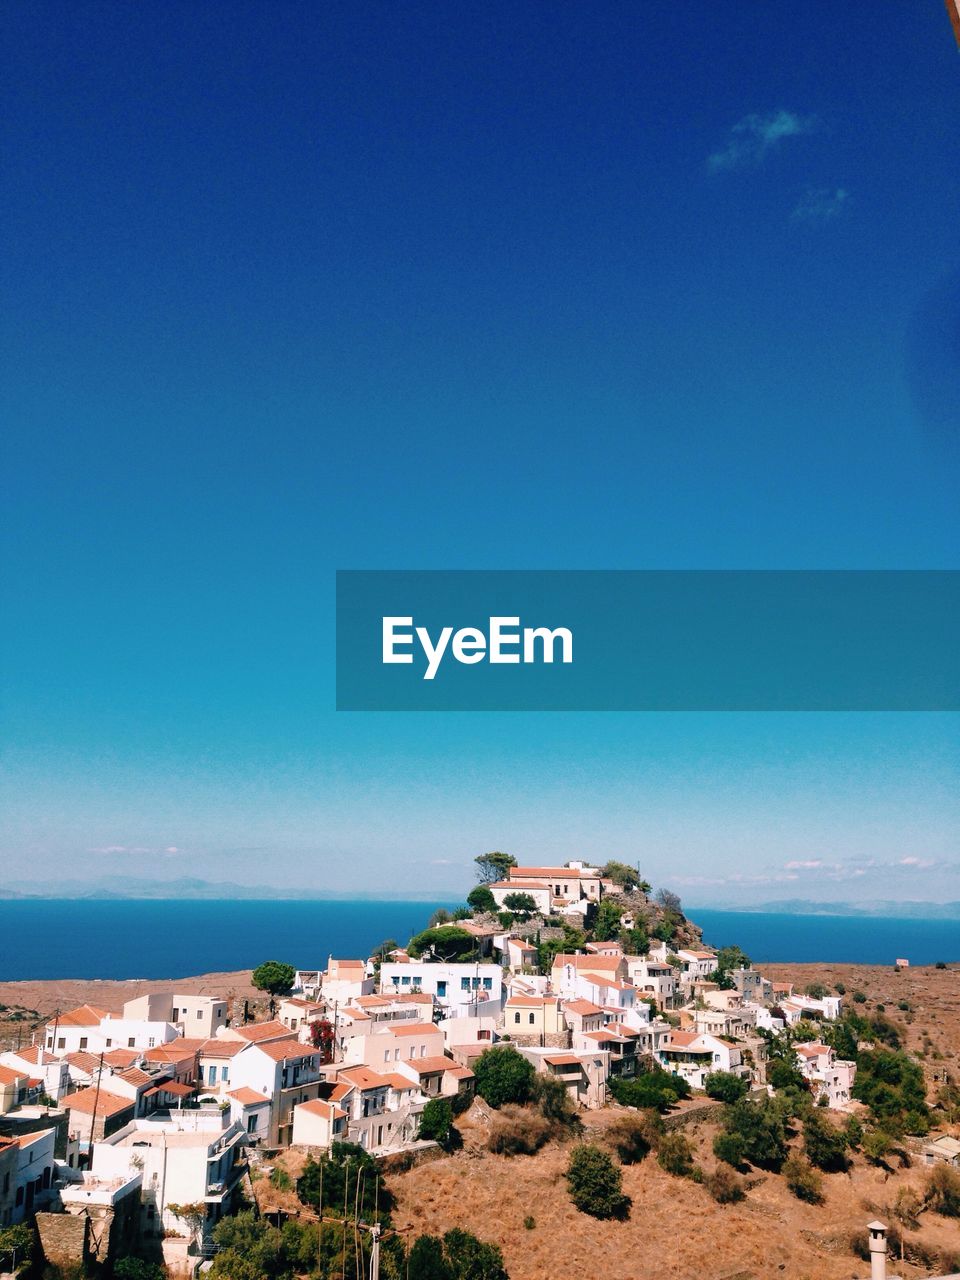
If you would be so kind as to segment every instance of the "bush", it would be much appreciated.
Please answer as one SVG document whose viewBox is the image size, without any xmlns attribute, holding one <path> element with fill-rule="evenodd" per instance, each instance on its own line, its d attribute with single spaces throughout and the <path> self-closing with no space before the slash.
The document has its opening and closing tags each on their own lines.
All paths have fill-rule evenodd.
<svg viewBox="0 0 960 1280">
<path fill-rule="evenodd" d="M 614 1078 L 609 1081 L 609 1088 L 615 1099 L 623 1105 L 642 1109 L 653 1108 L 660 1111 L 666 1111 L 680 1100 L 690 1096 L 690 1087 L 684 1079 L 658 1068 L 652 1071 L 642 1073 L 631 1079 Z"/>
<path fill-rule="evenodd" d="M 663 1134 L 663 1124 L 657 1112 L 649 1111 L 634 1115 L 621 1115 L 607 1129 L 606 1136 L 623 1164 L 632 1164 L 641 1162 L 653 1147 L 657 1146 Z"/>
<path fill-rule="evenodd" d="M 871 1129 L 864 1134 L 862 1141 L 862 1148 L 864 1156 L 872 1163 L 877 1164 L 883 1163 L 884 1158 L 890 1150 L 892 1143 L 890 1135 L 881 1129 Z"/>
<path fill-rule="evenodd" d="M 843 982 L 836 983 L 834 988 L 835 992 L 841 996 L 845 995 L 846 991 L 846 987 Z"/>
<path fill-rule="evenodd" d="M 805 1157 L 797 1153 L 793 1153 L 784 1162 L 782 1170 L 789 1190 L 798 1198 L 808 1203 L 819 1204 L 823 1202 L 822 1187 L 822 1178 Z"/>
<path fill-rule="evenodd" d="M 704 1082 L 704 1089 L 709 1097 L 727 1103 L 733 1103 L 745 1096 L 748 1090 L 748 1081 L 732 1073 L 719 1071 L 706 1075 Z"/>
<path fill-rule="evenodd" d="M 885 1049 L 860 1052 L 857 1059 L 858 1068 L 852 1096 L 867 1104 L 877 1125 L 892 1136 L 900 1136 L 904 1133 L 925 1134 L 929 1128 L 929 1115 L 926 1103 L 926 1088 L 922 1070 L 916 1062 L 903 1052 Z"/>
<path fill-rule="evenodd" d="M 742 1141 L 743 1158 L 755 1166 L 778 1171 L 786 1157 L 788 1149 L 782 1107 L 773 1100 L 767 1099 L 753 1101 L 745 1098 L 728 1109 L 725 1119 L 725 1132 L 739 1137 Z"/>
<path fill-rule="evenodd" d="M 577 1209 L 598 1218 L 624 1218 L 629 1214 L 630 1200 L 622 1191 L 622 1173 L 607 1153 L 597 1146 L 589 1144 L 580 1144 L 573 1150 L 566 1176 L 572 1200 Z"/>
<path fill-rule="evenodd" d="M 457 925 L 451 924 L 442 924 L 437 927 L 424 930 L 410 940 L 407 949 L 411 957 L 418 958 L 429 950 L 440 960 L 450 962 L 472 959 L 476 949 L 475 939 L 468 931 Z"/>
<path fill-rule="evenodd" d="M 713 1153 L 719 1159 L 737 1170 L 745 1163 L 745 1144 L 743 1138 L 737 1133 L 724 1133 L 717 1134 L 713 1142 Z"/>
<path fill-rule="evenodd" d="M 925 1203 L 941 1215 L 955 1218 L 960 1217 L 960 1172 L 944 1163 L 940 1163 L 930 1171 L 925 1190 Z"/>
<path fill-rule="evenodd" d="M 495 913 L 497 907 L 496 901 L 490 889 L 483 885 L 478 885 L 467 894 L 466 904 L 477 914 Z"/>
<path fill-rule="evenodd" d="M 681 1133 L 674 1131 L 663 1135 L 660 1141 L 657 1158 L 658 1162 L 665 1171 L 675 1176 L 686 1177 L 693 1173 L 693 1149 L 688 1139 Z"/>
<path fill-rule="evenodd" d="M 704 1177 L 704 1185 L 715 1201 L 721 1204 L 735 1203 L 743 1199 L 745 1194 L 742 1182 L 733 1171 L 725 1165 L 719 1165 L 715 1170 Z"/>
<path fill-rule="evenodd" d="M 521 1104 L 530 1100 L 534 1092 L 535 1072 L 531 1063 L 511 1046 L 494 1046 L 483 1052 L 474 1065 L 477 1093 L 491 1106 L 498 1109 L 508 1103 Z"/>
<path fill-rule="evenodd" d="M 492 1124 L 487 1146 L 491 1152 L 506 1155 L 534 1154 L 551 1136 L 551 1124 L 538 1112 L 512 1104 L 505 1104 Z"/>
<path fill-rule="evenodd" d="M 419 1138 L 435 1141 L 444 1147 L 449 1143 L 453 1118 L 452 1109 L 448 1100 L 439 1097 L 429 1099 L 420 1117 Z"/>
<path fill-rule="evenodd" d="M 834 1124 L 818 1111 L 811 1111 L 806 1120 L 803 1129 L 805 1153 L 812 1164 L 826 1172 L 844 1171 L 849 1163 L 846 1156 L 848 1141 L 846 1132 L 837 1128 Z"/>
<path fill-rule="evenodd" d="M 576 1111 L 576 1107 L 564 1082 L 555 1076 L 546 1074 L 537 1074 L 534 1079 L 532 1091 L 541 1115 L 557 1130 L 579 1128 L 580 1124 Z"/>
<path fill-rule="evenodd" d="M 858 1004 L 862 1004 L 866 1003 L 867 997 L 862 991 L 855 991 L 853 994 L 853 1001 Z"/>
<path fill-rule="evenodd" d="M 113 1266 L 113 1275 L 116 1280 L 165 1280 L 166 1272 L 163 1266 L 134 1256 L 127 1256 L 117 1259 Z"/>
</svg>

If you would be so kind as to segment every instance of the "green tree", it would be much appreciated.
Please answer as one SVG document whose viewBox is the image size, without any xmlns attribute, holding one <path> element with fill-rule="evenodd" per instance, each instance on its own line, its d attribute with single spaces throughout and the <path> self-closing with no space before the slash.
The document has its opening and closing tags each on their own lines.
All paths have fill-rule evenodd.
<svg viewBox="0 0 960 1280">
<path fill-rule="evenodd" d="M 608 1083 L 611 1093 L 621 1105 L 644 1109 L 651 1108 L 666 1112 L 680 1100 L 690 1096 L 690 1087 L 684 1079 L 657 1068 L 652 1071 L 642 1073 L 632 1078 L 612 1077 Z"/>
<path fill-rule="evenodd" d="M 534 1079 L 532 1093 L 542 1116 L 558 1129 L 571 1127 L 578 1122 L 575 1106 L 563 1081 L 555 1076 L 547 1074 L 537 1074 Z"/>
<path fill-rule="evenodd" d="M 291 990 L 295 980 L 296 972 L 293 966 L 282 962 L 272 960 L 260 964 L 252 973 L 252 983 L 259 990 L 267 992 L 273 996 L 283 994 Z"/>
<path fill-rule="evenodd" d="M 452 913 L 452 921 L 457 922 L 465 920 L 472 919 L 474 912 L 467 906 L 457 906 Z"/>
<path fill-rule="evenodd" d="M 738 1170 L 745 1163 L 745 1141 L 738 1133 L 721 1132 L 714 1139 L 712 1147 L 715 1157 Z"/>
<path fill-rule="evenodd" d="M 772 1099 L 754 1100 L 744 1098 L 727 1109 L 724 1121 L 724 1128 L 727 1133 L 737 1135 L 742 1141 L 743 1158 L 758 1167 L 775 1170 L 779 1170 L 788 1152 L 786 1130 L 781 1107 Z"/>
<path fill-rule="evenodd" d="M 926 1087 L 922 1068 L 903 1051 L 884 1049 L 862 1051 L 857 1057 L 857 1074 L 853 1089 L 853 1096 L 868 1106 L 875 1124 L 893 1137 L 906 1133 L 923 1134 L 929 1130 L 929 1113 L 926 1101 Z"/>
<path fill-rule="evenodd" d="M 445 1148 L 449 1143 L 453 1119 L 451 1105 L 446 1099 L 437 1097 L 429 1100 L 420 1116 L 419 1135 L 422 1139 L 435 1141 Z"/>
<path fill-rule="evenodd" d="M 535 1075 L 533 1065 L 510 1045 L 496 1045 L 484 1051 L 474 1064 L 477 1093 L 492 1107 L 499 1108 L 508 1103 L 522 1104 L 530 1100 L 533 1094 Z"/>
<path fill-rule="evenodd" d="M 625 955 L 644 955 L 648 953 L 650 942 L 649 936 L 646 926 L 641 923 L 637 923 L 628 929 L 622 929 L 620 935 L 620 942 Z"/>
<path fill-rule="evenodd" d="M 621 927 L 622 906 L 610 899 L 604 899 L 598 905 L 594 918 L 592 928 L 594 939 L 598 941 L 607 941 L 618 937 Z"/>
<path fill-rule="evenodd" d="M 357 1144 L 334 1142 L 328 1151 L 323 1153 L 318 1160 L 308 1157 L 296 1185 L 297 1194 L 301 1202 L 314 1208 L 319 1208 L 321 1188 L 324 1206 L 342 1209 L 346 1190 L 351 1214 L 355 1203 L 355 1193 L 359 1175 L 360 1194 L 359 1205 L 360 1217 L 371 1220 L 379 1209 L 381 1216 L 392 1208 L 392 1196 L 381 1180 L 377 1195 L 378 1167 L 370 1154 Z"/>
<path fill-rule="evenodd" d="M 645 893 L 650 893 L 650 885 L 642 879 L 638 871 L 630 865 L 617 861 L 608 861 L 601 871 L 604 878 L 612 881 L 625 892 L 630 892 L 638 889 Z"/>
<path fill-rule="evenodd" d="M 806 1117 L 803 1128 L 804 1144 L 805 1153 L 812 1164 L 823 1171 L 834 1172 L 846 1170 L 848 1164 L 847 1155 L 848 1141 L 846 1132 L 838 1128 L 817 1109 L 812 1109 Z"/>
<path fill-rule="evenodd" d="M 664 1131 L 663 1122 L 656 1111 L 646 1111 L 636 1114 L 626 1113 L 617 1117 L 606 1129 L 606 1136 L 623 1164 L 639 1163 L 661 1139 Z"/>
<path fill-rule="evenodd" d="M 629 1214 L 630 1200 L 622 1191 L 622 1172 L 606 1152 L 593 1144 L 579 1144 L 572 1152 L 566 1175 L 571 1197 L 577 1209 L 598 1218 L 624 1218 Z"/>
<path fill-rule="evenodd" d="M 430 950 L 441 961 L 461 961 L 473 958 L 476 948 L 476 941 L 469 932 L 456 925 L 448 924 L 425 930 L 410 940 L 407 949 L 412 958 L 418 958 Z"/>
<path fill-rule="evenodd" d="M 35 1235 L 32 1225 L 23 1223 L 0 1229 L 0 1265 L 4 1271 L 18 1272 L 22 1265 L 32 1258 L 35 1245 Z"/>
<path fill-rule="evenodd" d="M 435 1236 L 427 1234 L 418 1237 L 411 1248 L 408 1263 L 407 1273 L 410 1280 L 453 1280 L 452 1273 L 445 1259 L 442 1240 Z"/>
<path fill-rule="evenodd" d="M 733 1103 L 745 1096 L 748 1090 L 748 1082 L 741 1077 L 729 1072 L 717 1071 L 706 1076 L 704 1082 L 704 1089 L 708 1096 L 726 1103 Z"/>
<path fill-rule="evenodd" d="M 799 1153 L 791 1153 L 783 1164 L 782 1170 L 788 1189 L 798 1198 L 808 1203 L 819 1204 L 823 1201 L 821 1177 L 809 1160 Z"/>
<path fill-rule="evenodd" d="M 493 894 L 485 885 L 477 885 L 467 896 L 467 905 L 472 908 L 474 914 L 483 914 L 494 913 L 497 909 L 497 904 Z"/>
<path fill-rule="evenodd" d="M 481 1241 L 469 1232 L 455 1228 L 446 1232 L 443 1238 L 444 1255 L 454 1280 L 509 1280 L 500 1249 L 491 1243 Z"/>
<path fill-rule="evenodd" d="M 738 946 L 732 945 L 719 949 L 717 956 L 717 969 L 725 973 L 741 968 L 750 968 L 752 959 Z"/>
<path fill-rule="evenodd" d="M 116 1280 L 166 1280 L 166 1272 L 163 1266 L 137 1257 L 128 1255 L 117 1259 L 113 1265 L 113 1275 Z"/>
<path fill-rule="evenodd" d="M 451 923 L 451 913 L 446 909 L 441 907 L 435 910 L 430 917 L 428 921 L 428 928 L 434 928 Z"/>
<path fill-rule="evenodd" d="M 534 914 L 537 909 L 535 899 L 527 892 L 512 892 L 505 895 L 503 902 L 504 907 L 517 916 L 524 919 Z"/>
<path fill-rule="evenodd" d="M 478 877 L 481 884 L 488 884 L 508 878 L 510 869 L 518 864 L 513 856 L 500 851 L 494 851 L 475 857 L 475 863 L 478 868 Z"/>
</svg>

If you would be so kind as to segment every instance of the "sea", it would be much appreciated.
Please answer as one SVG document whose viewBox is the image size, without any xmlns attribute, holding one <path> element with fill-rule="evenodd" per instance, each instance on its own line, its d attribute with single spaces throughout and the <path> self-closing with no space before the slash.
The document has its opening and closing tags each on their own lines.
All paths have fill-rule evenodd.
<svg viewBox="0 0 960 1280">
<path fill-rule="evenodd" d="M 403 943 L 425 926 L 433 911 L 456 903 L 427 901 L 255 900 L 178 900 L 0 899 L 0 981 L 52 979 L 169 979 L 250 968 L 267 959 L 283 960 L 302 968 L 322 969 L 330 956 L 363 957 L 387 938 Z M 703 928 L 705 941 L 716 947 L 737 943 L 755 962 L 824 962 L 890 965 L 902 957 L 917 965 L 960 961 L 960 921 L 722 911 L 690 908 L 690 917 Z"/>
</svg>

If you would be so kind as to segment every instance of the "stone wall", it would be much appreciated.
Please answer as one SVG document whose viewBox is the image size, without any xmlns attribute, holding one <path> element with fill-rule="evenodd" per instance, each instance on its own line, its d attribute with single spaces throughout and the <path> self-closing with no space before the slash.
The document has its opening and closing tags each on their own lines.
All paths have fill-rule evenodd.
<svg viewBox="0 0 960 1280">
<path fill-rule="evenodd" d="M 88 1221 L 85 1217 L 64 1213 L 53 1213 L 41 1212 L 36 1214 L 36 1226 L 43 1254 L 49 1263 L 59 1266 L 86 1262 L 88 1254 Z"/>
</svg>

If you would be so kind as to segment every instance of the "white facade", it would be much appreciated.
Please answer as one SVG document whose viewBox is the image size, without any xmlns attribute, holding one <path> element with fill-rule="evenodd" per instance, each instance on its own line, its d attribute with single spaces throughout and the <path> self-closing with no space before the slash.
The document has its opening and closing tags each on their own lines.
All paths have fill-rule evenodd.
<svg viewBox="0 0 960 1280">
<path fill-rule="evenodd" d="M 422 960 L 403 963 L 385 962 L 380 969 L 380 992 L 385 995 L 418 991 L 429 994 L 434 997 L 446 1016 L 462 1017 L 473 1011 L 486 1014 L 499 1011 L 502 1000 L 502 967 L 498 964 L 488 963 L 428 962 Z"/>
<path fill-rule="evenodd" d="M 220 1027 L 227 1025 L 229 1018 L 229 1002 L 215 997 L 171 992 L 149 994 L 125 1003 L 123 1007 L 123 1019 L 148 1022 L 169 1022 L 175 1026 L 179 1034 L 187 1038 L 208 1038 L 216 1035 Z"/>
<path fill-rule="evenodd" d="M 828 1107 L 837 1110 L 846 1110 L 852 1098 L 852 1090 L 856 1074 L 856 1066 L 854 1062 L 837 1058 L 834 1049 L 821 1043 L 807 1042 L 794 1045 L 797 1065 L 801 1073 L 809 1083 L 816 1102 L 826 1097 Z"/>
</svg>

